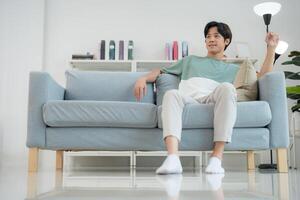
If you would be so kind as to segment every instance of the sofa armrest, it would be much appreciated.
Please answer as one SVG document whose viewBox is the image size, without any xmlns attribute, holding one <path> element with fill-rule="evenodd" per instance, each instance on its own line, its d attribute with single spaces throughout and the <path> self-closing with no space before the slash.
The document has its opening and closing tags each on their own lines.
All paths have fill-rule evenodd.
<svg viewBox="0 0 300 200">
<path fill-rule="evenodd" d="M 29 85 L 28 115 L 27 130 L 27 141 L 26 143 L 28 147 L 38 147 L 42 148 L 45 147 L 46 140 L 45 137 L 46 124 L 44 123 L 43 118 L 42 108 L 45 103 L 50 100 L 63 100 L 64 98 L 65 89 L 55 82 L 48 73 L 44 72 L 30 72 Z"/>
<path fill-rule="evenodd" d="M 271 110 L 272 118 L 271 122 L 268 126 L 270 133 L 270 148 L 284 148 L 288 147 L 289 143 L 288 115 L 287 99 L 286 94 L 285 78 L 283 72 L 270 72 L 258 79 L 259 95 L 259 99 L 268 102 Z"/>
</svg>

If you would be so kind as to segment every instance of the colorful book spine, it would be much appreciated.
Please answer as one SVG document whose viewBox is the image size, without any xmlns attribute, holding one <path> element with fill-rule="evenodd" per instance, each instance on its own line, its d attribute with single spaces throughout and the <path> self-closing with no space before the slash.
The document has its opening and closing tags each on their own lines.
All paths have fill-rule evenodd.
<svg viewBox="0 0 300 200">
<path fill-rule="evenodd" d="M 132 40 L 129 40 L 128 45 L 128 60 L 133 60 L 133 51 L 134 45 Z"/>
<path fill-rule="evenodd" d="M 110 39 L 109 46 L 109 60 L 115 60 L 115 47 L 116 49 L 115 45 L 115 41 L 111 40 Z"/>
<path fill-rule="evenodd" d="M 173 52 L 173 58 L 172 56 L 173 60 L 178 60 L 178 42 L 177 41 L 173 41 L 173 48 L 172 46 Z"/>
<path fill-rule="evenodd" d="M 100 60 L 105 60 L 105 50 L 106 46 L 105 48 L 106 44 L 105 46 L 105 40 L 101 40 L 100 47 Z"/>
<path fill-rule="evenodd" d="M 124 60 L 124 42 L 125 41 L 121 40 L 119 42 L 119 60 Z"/>
</svg>

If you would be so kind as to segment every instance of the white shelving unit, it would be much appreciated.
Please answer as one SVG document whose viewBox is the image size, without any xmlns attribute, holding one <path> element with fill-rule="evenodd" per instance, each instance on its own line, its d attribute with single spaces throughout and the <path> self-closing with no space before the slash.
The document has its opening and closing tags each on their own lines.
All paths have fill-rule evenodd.
<svg viewBox="0 0 300 200">
<path fill-rule="evenodd" d="M 71 60 L 70 63 L 71 67 L 75 69 L 81 70 L 85 70 L 106 71 L 126 71 L 131 72 L 144 71 L 148 71 L 154 68 L 169 66 L 177 61 L 169 60 L 117 60 Z"/>
<path fill-rule="evenodd" d="M 175 60 L 71 60 L 69 63 L 73 69 L 84 70 L 105 71 L 125 71 L 129 72 L 148 71 L 154 68 L 158 68 L 165 67 L 172 65 L 172 64 L 178 62 Z M 227 58 L 223 61 L 230 63 L 240 64 L 245 60 L 242 58 Z M 257 59 L 250 59 L 254 65 L 257 61 Z"/>
</svg>

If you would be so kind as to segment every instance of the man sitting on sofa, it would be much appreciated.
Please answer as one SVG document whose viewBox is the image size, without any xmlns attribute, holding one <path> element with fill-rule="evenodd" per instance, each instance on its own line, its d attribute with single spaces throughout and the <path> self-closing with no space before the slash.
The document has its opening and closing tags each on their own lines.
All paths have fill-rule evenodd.
<svg viewBox="0 0 300 200">
<path fill-rule="evenodd" d="M 156 171 L 157 174 L 165 174 L 182 173 L 182 168 L 178 154 L 178 146 L 181 139 L 182 123 L 182 112 L 185 104 L 189 103 L 214 104 L 214 144 L 213 151 L 208 164 L 205 170 L 206 173 L 225 173 L 221 164 L 225 143 L 231 142 L 232 131 L 236 120 L 237 104 L 237 94 L 233 83 L 239 67 L 236 65 L 223 62 L 222 59 L 225 57 L 224 52 L 232 40 L 232 34 L 228 24 L 213 21 L 208 23 L 204 30 L 205 42 L 208 53 L 206 57 L 190 56 L 184 58 L 180 60 L 172 66 L 153 70 L 145 76 L 138 79 L 134 88 L 134 95 L 139 102 L 146 93 L 146 82 L 155 82 L 158 76 L 162 73 L 168 73 L 176 75 L 180 77 L 179 89 L 170 90 L 166 92 L 163 98 L 162 108 L 163 137 L 168 152 L 168 156 L 160 167 Z M 259 77 L 272 70 L 273 66 L 275 51 L 279 38 L 277 34 L 273 33 L 268 33 L 265 40 L 267 44 L 267 50 L 264 62 L 258 75 Z"/>
</svg>

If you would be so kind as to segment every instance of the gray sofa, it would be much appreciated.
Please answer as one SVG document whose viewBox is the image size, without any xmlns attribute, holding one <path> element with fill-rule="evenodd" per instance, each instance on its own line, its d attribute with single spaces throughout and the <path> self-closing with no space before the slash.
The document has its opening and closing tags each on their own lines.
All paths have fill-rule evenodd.
<svg viewBox="0 0 300 200">
<path fill-rule="evenodd" d="M 38 153 L 39 149 L 49 149 L 57 152 L 57 168 L 61 168 L 63 151 L 67 150 L 132 151 L 160 151 L 165 149 L 162 137 L 161 104 L 164 93 L 168 90 L 178 88 L 179 79 L 175 75 L 165 74 L 160 75 L 155 84 L 147 83 L 147 94 L 140 103 L 136 101 L 132 91 L 136 80 L 146 72 L 103 72 L 70 70 L 66 72 L 66 88 L 62 87 L 55 82 L 47 72 L 30 72 L 27 143 L 29 150 L 29 171 L 37 171 Z M 244 150 L 248 152 L 248 169 L 254 169 L 254 155 L 253 151 L 271 149 L 277 149 L 278 171 L 287 172 L 286 148 L 288 147 L 288 129 L 287 106 L 284 75 L 280 72 L 271 72 L 260 78 L 258 82 L 259 88 L 259 100 L 248 102 L 238 102 L 237 113 L 237 120 L 233 132 L 232 143 L 226 145 L 225 150 Z M 213 141 L 213 105 L 189 104 L 184 108 L 182 139 L 179 150 L 206 151 L 212 149 Z"/>
</svg>

